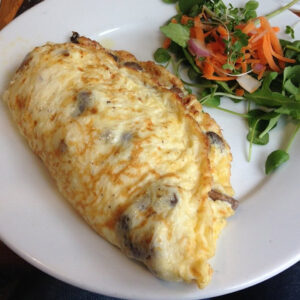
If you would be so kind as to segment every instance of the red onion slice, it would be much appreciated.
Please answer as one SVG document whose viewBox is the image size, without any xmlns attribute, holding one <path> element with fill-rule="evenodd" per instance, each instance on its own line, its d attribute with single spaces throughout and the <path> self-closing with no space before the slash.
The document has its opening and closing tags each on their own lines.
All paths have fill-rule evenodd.
<svg viewBox="0 0 300 300">
<path fill-rule="evenodd" d="M 256 72 L 260 72 L 264 69 L 264 65 L 259 63 L 255 63 L 253 66 L 253 70 Z"/>
<path fill-rule="evenodd" d="M 188 42 L 188 48 L 192 55 L 202 57 L 206 57 L 210 56 L 210 52 L 209 51 L 205 46 L 203 43 L 196 39 L 190 39 Z"/>
</svg>

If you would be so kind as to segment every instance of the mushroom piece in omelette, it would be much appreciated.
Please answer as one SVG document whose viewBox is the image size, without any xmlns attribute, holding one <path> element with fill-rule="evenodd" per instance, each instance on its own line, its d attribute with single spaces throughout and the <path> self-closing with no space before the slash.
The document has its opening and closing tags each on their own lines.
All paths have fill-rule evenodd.
<svg viewBox="0 0 300 300">
<path fill-rule="evenodd" d="M 226 218 L 232 215 L 238 203 L 232 198 L 233 192 L 230 182 L 231 153 L 218 125 L 202 108 L 195 96 L 186 93 L 180 80 L 165 69 L 152 62 L 140 62 L 129 52 L 107 50 L 93 40 L 75 35 L 71 43 L 55 44 L 50 43 L 36 48 L 28 54 L 14 76 L 4 96 L 13 118 L 32 149 L 42 160 L 55 180 L 60 191 L 96 232 L 128 256 L 143 262 L 157 277 L 170 281 L 196 282 L 201 289 L 211 280 L 212 270 L 207 260 L 214 255 L 218 235 L 226 223 Z"/>
</svg>

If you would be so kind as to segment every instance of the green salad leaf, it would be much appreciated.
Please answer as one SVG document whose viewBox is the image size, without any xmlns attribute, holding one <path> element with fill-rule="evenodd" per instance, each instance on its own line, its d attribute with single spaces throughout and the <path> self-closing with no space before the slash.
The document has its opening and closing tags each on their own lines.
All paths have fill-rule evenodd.
<svg viewBox="0 0 300 300">
<path fill-rule="evenodd" d="M 275 91 L 275 92 L 271 90 L 270 86 L 273 80 L 277 78 L 278 74 L 277 72 L 269 72 L 264 79 L 262 87 L 255 92 L 251 94 L 245 94 L 245 98 L 252 101 L 257 104 L 272 108 L 281 107 L 287 109 L 291 111 L 300 111 L 300 102 L 295 99 L 294 97 L 290 97 L 286 96 L 281 93 Z"/>
<path fill-rule="evenodd" d="M 294 30 L 291 26 L 287 25 L 285 31 L 286 34 L 290 34 L 290 36 L 294 39 L 295 38 L 295 34 Z"/>
<path fill-rule="evenodd" d="M 256 11 L 260 2 L 253 0 L 247 1 L 243 7 L 235 7 L 230 3 L 226 6 L 222 0 L 162 0 L 166 3 L 172 3 L 176 5 L 177 14 L 168 20 L 166 24 L 160 28 L 161 32 L 172 41 L 167 49 L 160 48 L 155 51 L 154 58 L 156 62 L 167 65 L 171 62 L 175 75 L 181 79 L 188 93 L 192 92 L 191 88 L 195 88 L 199 102 L 205 106 L 220 110 L 245 119 L 248 123 L 248 131 L 246 138 L 249 142 L 248 160 L 250 161 L 253 145 L 266 145 L 272 137 L 272 131 L 282 118 L 284 124 L 293 122 L 297 124 L 296 129 L 290 140 L 286 149 L 277 150 L 271 153 L 267 159 L 265 168 L 267 175 L 289 159 L 288 150 L 300 127 L 300 40 L 292 41 L 280 40 L 283 53 L 276 53 L 296 61 L 284 62 L 274 54 L 270 54 L 275 64 L 279 66 L 282 71 L 277 72 L 271 71 L 270 64 L 259 60 L 258 64 L 263 65 L 266 69 L 262 78 L 254 70 L 256 62 L 250 63 L 246 62 L 246 55 L 255 61 L 258 56 L 252 56 L 249 43 L 253 43 L 253 34 L 244 30 L 248 21 L 251 29 L 251 24 L 257 25 L 259 22 Z M 252 78 L 261 80 L 261 85 L 252 93 L 247 92 L 250 88 L 242 90 L 237 80 L 228 80 L 230 76 L 242 76 L 249 73 Z M 247 103 L 247 110 L 244 114 L 221 107 L 222 97 L 227 97 L 236 103 L 243 101 Z M 195 23 L 198 14 L 204 36 L 199 38 L 198 53 L 206 51 L 206 55 L 198 55 L 188 45 L 191 38 L 197 38 L 197 30 Z M 298 0 L 294 0 L 286 5 L 266 15 L 267 20 L 292 6 Z M 295 32 L 293 27 L 286 25 L 285 32 L 294 38 Z M 210 71 L 208 63 L 213 63 L 212 76 L 208 75 Z M 217 80 L 210 80 L 203 78 L 217 78 L 223 76 L 228 78 Z M 220 53 L 216 53 L 213 49 L 221 49 Z M 270 49 L 274 46 L 271 41 Z M 256 35 L 256 39 L 263 38 Z M 209 59 L 211 55 L 215 59 Z M 184 14 L 187 18 L 183 19 Z"/>
<path fill-rule="evenodd" d="M 158 48 L 155 52 L 154 54 L 154 58 L 156 62 L 161 63 L 165 63 L 169 61 L 171 57 L 169 53 L 166 49 L 162 48 Z"/>
<path fill-rule="evenodd" d="M 265 164 L 265 173 L 268 174 L 272 172 L 285 162 L 289 160 L 289 155 L 286 151 L 282 150 L 276 150 L 272 152 L 268 157 Z"/>
<path fill-rule="evenodd" d="M 187 14 L 188 14 L 193 7 L 198 4 L 200 4 L 201 1 L 197 0 L 179 0 L 179 8 L 182 13 Z"/>
<path fill-rule="evenodd" d="M 189 40 L 190 32 L 188 27 L 180 24 L 170 23 L 169 24 L 164 26 L 160 27 L 161 32 L 163 33 L 169 38 L 180 46 L 184 48 L 187 46 L 187 41 Z"/>
<path fill-rule="evenodd" d="M 164 2 L 169 4 L 173 4 L 177 2 L 179 0 L 161 0 Z"/>
</svg>

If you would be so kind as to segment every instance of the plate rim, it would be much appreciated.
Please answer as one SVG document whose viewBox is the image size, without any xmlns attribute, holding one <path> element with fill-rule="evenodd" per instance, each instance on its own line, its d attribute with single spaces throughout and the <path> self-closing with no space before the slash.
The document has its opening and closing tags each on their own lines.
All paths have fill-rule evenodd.
<svg viewBox="0 0 300 300">
<path fill-rule="evenodd" d="M 37 260 L 33 257 L 19 249 L 15 248 L 13 244 L 8 241 L 0 232 L 0 239 L 11 249 L 17 254 L 25 260 L 31 264 L 44 272 L 69 284 L 74 285 L 74 282 L 71 282 L 62 275 L 57 273 L 53 270 L 47 266 Z M 299 261 L 300 259 L 300 253 L 286 263 L 274 269 L 274 271 L 269 273 L 262 276 L 256 280 L 254 280 L 247 282 L 243 285 L 238 286 L 229 288 L 225 293 L 221 293 L 217 294 L 211 292 L 211 295 L 218 296 L 223 295 L 234 292 L 238 290 L 244 289 L 253 285 L 259 283 L 268 279 L 283 271 Z M 47 6 L 60 1 L 52 0 L 48 0 L 37 4 L 37 5 L 16 18 L 17 22 L 22 22 L 22 20 L 25 16 L 29 16 L 35 14 L 35 12 L 47 7 Z M 2 32 L 4 34 L 16 25 L 15 20 L 3 29 L 0 35 L 2 38 Z M 77 286 L 84 289 L 99 293 L 99 291 L 93 290 L 89 287 L 88 290 L 85 285 L 85 284 L 76 283 L 76 287 Z M 114 297 L 121 297 L 122 295 L 118 293 L 109 293 L 105 290 L 104 294 Z M 192 295 L 190 298 L 188 294 L 186 299 L 192 299 L 196 298 Z M 159 298 L 162 299 L 171 299 L 169 296 L 165 298 Z M 64 2 L 68 2 L 68 0 L 64 0 Z M 141 299 L 137 298 L 133 297 L 133 299 Z M 144 299 L 150 299 L 149 297 Z M 174 299 L 173 295 L 172 299 Z"/>
</svg>

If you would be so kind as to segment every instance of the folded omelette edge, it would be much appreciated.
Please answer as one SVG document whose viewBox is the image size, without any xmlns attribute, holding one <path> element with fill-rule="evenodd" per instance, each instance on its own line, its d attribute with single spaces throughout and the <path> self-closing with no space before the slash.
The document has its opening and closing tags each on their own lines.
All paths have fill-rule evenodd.
<svg viewBox="0 0 300 300">
<path fill-rule="evenodd" d="M 237 205 L 230 182 L 231 152 L 218 125 L 202 108 L 195 96 L 186 93 L 180 80 L 162 67 L 150 62 L 142 62 L 126 51 L 114 51 L 106 49 L 96 42 L 84 37 L 75 36 L 72 43 L 56 44 L 50 43 L 36 48 L 28 54 L 14 76 L 4 96 L 13 118 L 32 149 L 43 161 L 63 195 L 98 234 L 121 249 L 127 256 L 141 261 L 157 276 L 165 280 L 195 282 L 203 289 L 211 279 L 212 270 L 207 260 L 214 255 L 218 236 L 226 223 L 226 218 L 232 215 Z"/>
</svg>

